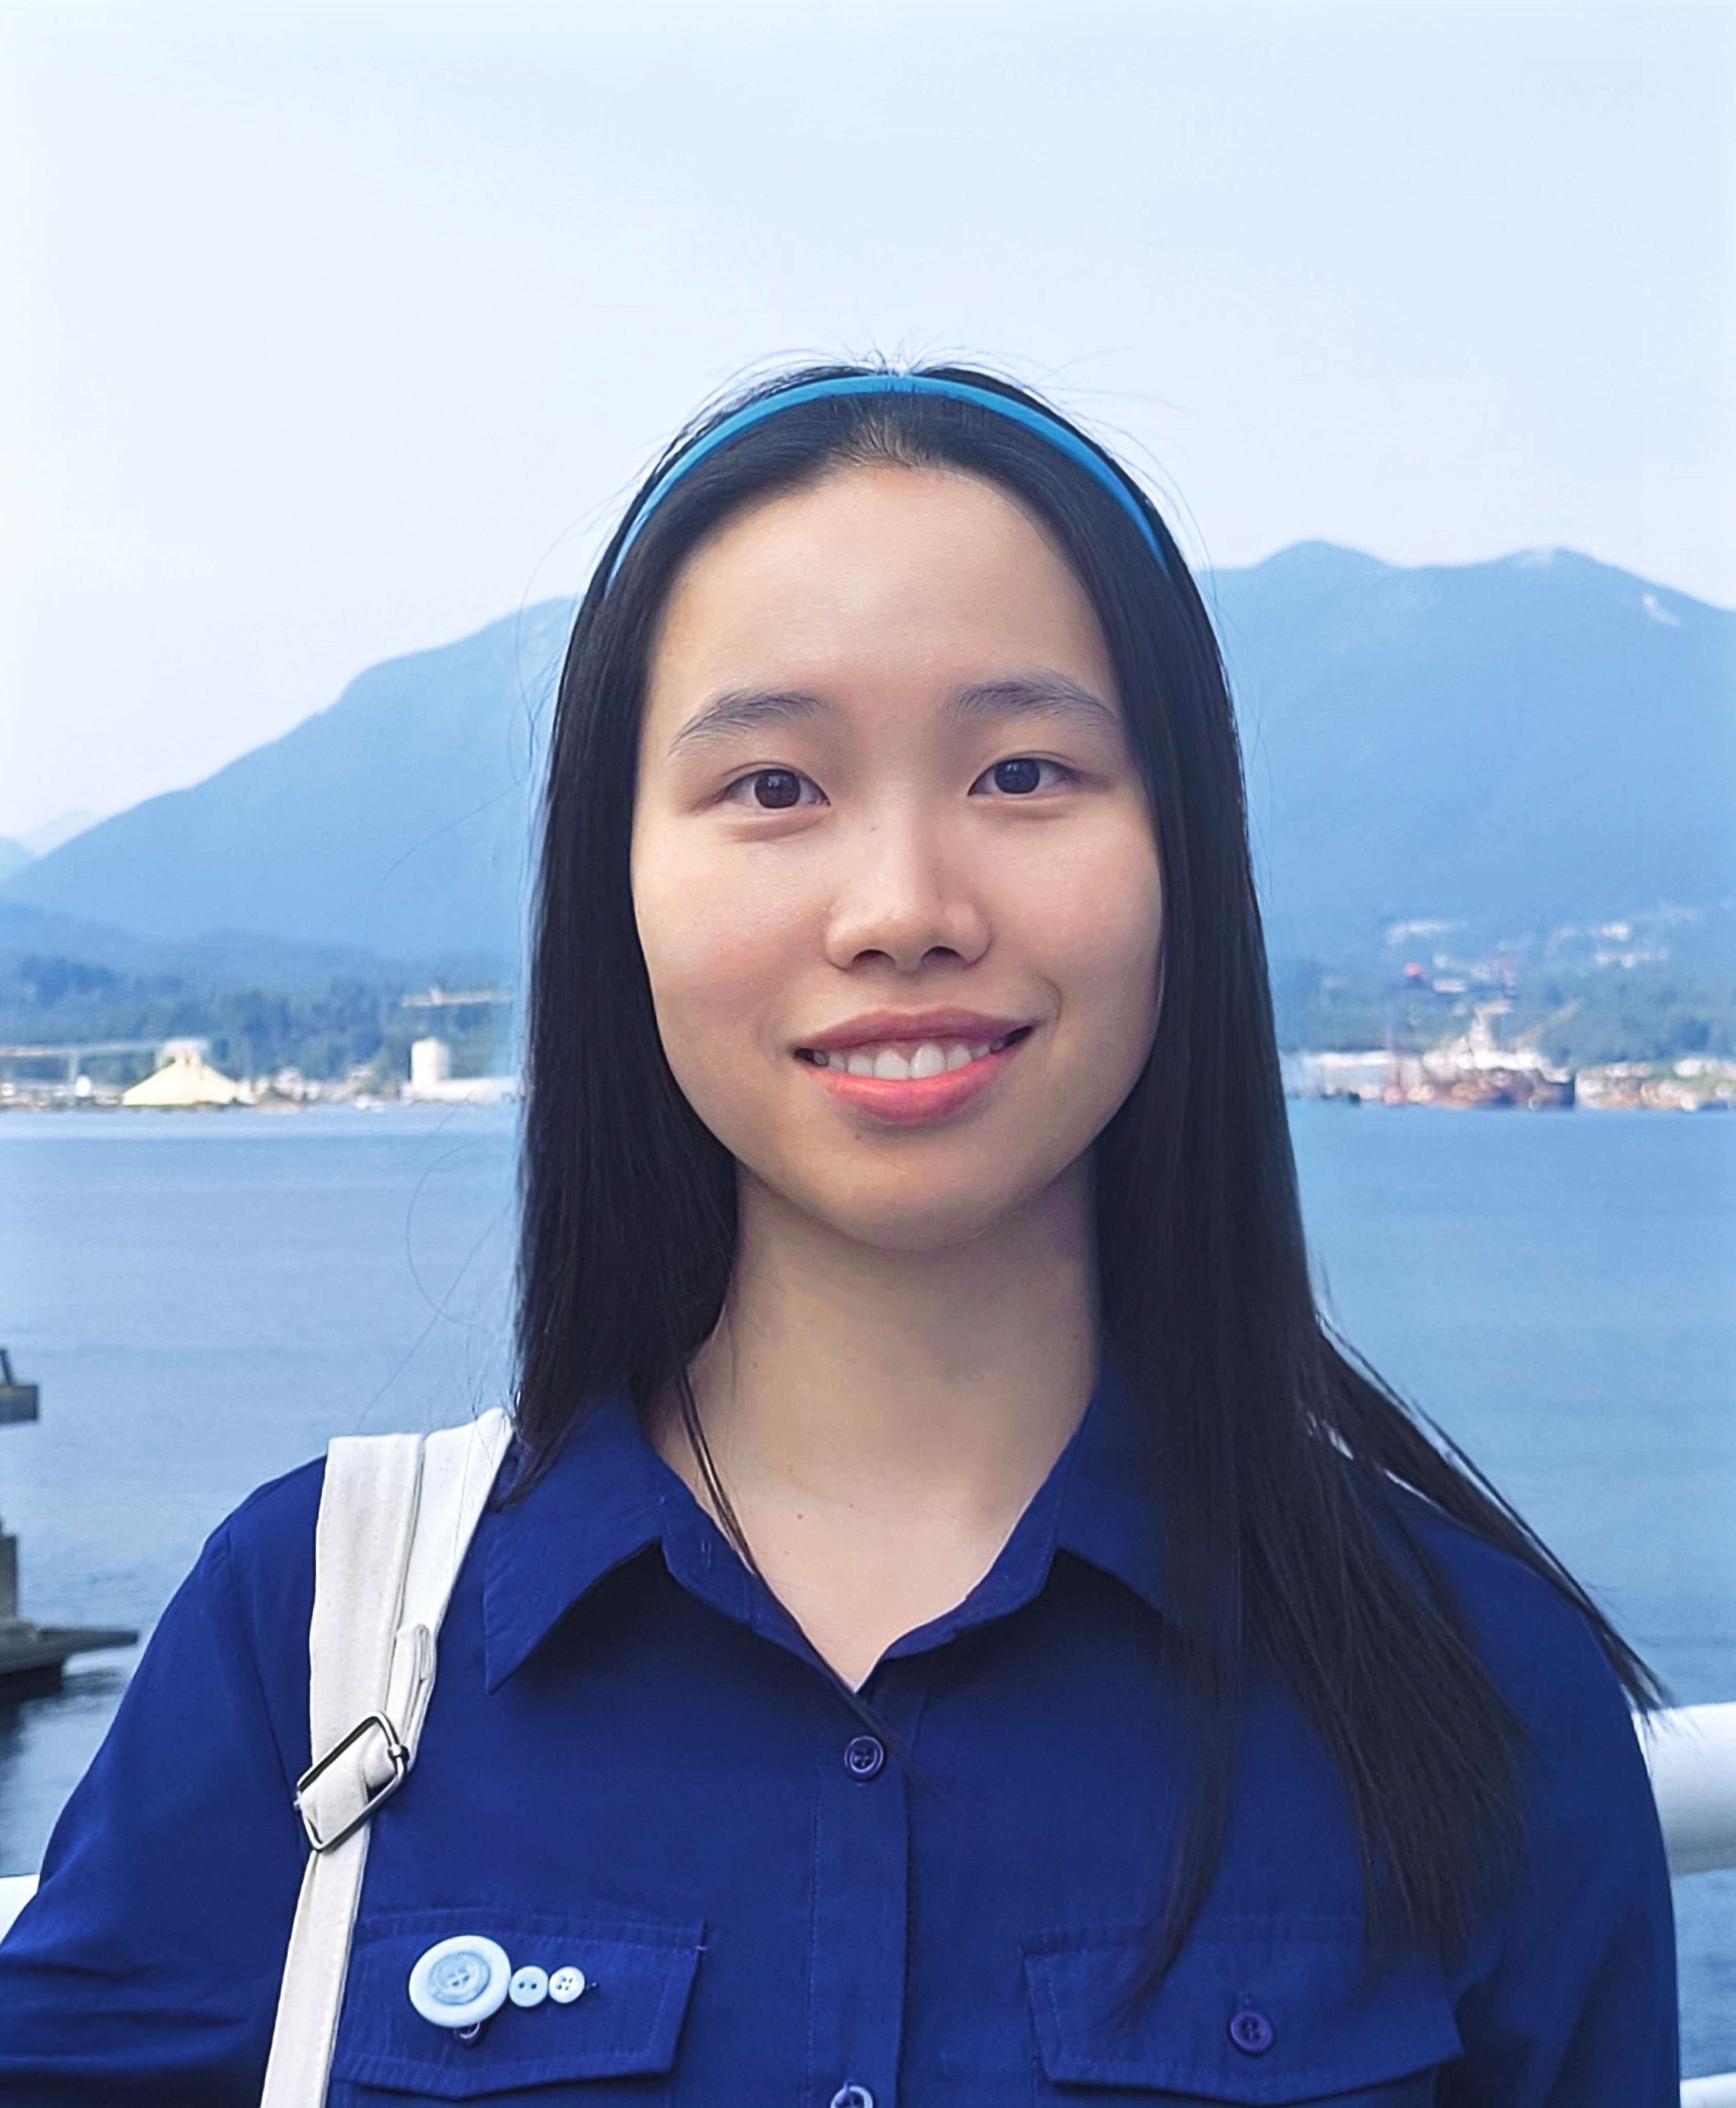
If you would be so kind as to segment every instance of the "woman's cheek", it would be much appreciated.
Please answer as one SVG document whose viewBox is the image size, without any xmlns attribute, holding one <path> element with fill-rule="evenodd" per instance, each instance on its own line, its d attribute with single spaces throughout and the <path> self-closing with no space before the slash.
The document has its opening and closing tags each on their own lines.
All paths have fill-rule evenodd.
<svg viewBox="0 0 1736 2108">
<path fill-rule="evenodd" d="M 1006 903 L 1005 936 L 1019 929 L 1025 957 L 1061 989 L 1064 1009 L 1125 1011 L 1134 1030 L 1143 1015 L 1154 1007 L 1162 925 L 1161 885 L 1156 855 L 1143 823 L 1123 823 L 1071 838 L 1048 857 L 1033 857 L 1021 863 Z"/>
<path fill-rule="evenodd" d="M 791 957 L 792 932 L 779 914 L 776 894 L 713 867 L 682 872 L 648 855 L 635 900 L 640 939 L 665 1056 L 682 1090 L 714 1133 L 737 1124 L 730 1107 L 746 1105 L 770 1077 L 764 1064 L 778 1051 L 769 1041 L 783 1009 L 779 1001 L 797 963 Z"/>
</svg>

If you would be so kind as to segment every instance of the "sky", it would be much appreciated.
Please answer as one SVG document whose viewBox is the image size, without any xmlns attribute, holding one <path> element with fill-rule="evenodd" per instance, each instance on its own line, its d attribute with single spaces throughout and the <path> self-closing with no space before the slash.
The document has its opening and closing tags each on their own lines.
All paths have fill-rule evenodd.
<svg viewBox="0 0 1736 2108">
<path fill-rule="evenodd" d="M 29 832 L 71 808 L 102 814 L 196 780 L 329 704 L 363 667 L 578 588 L 612 519 L 664 439 L 715 392 L 772 364 L 818 356 L 969 357 L 1035 384 L 1119 449 L 1159 497 L 1196 565 L 1244 565 L 1301 538 L 1333 539 L 1400 564 L 1461 563 L 1563 545 L 1726 606 L 1736 597 L 1736 7 L 1214 1 L 1210 8 L 1085 0 L 566 4 L 183 6 L 0 0 L 0 836 Z"/>
</svg>

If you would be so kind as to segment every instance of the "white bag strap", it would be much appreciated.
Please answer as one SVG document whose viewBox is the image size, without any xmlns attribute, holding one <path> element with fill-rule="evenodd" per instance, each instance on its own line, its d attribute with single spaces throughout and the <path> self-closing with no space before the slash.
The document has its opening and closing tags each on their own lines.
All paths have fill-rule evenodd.
<svg viewBox="0 0 1736 2108">
<path fill-rule="evenodd" d="M 340 1438 L 331 1443 L 316 1534 L 316 1587 L 309 1638 L 309 1716 L 314 1762 L 297 1785 L 296 1800 L 311 1845 L 291 1935 L 260 2108 L 323 2108 L 372 1815 L 413 1765 L 435 1678 L 436 1636 L 458 1570 L 511 1435 L 508 1416 L 498 1408 L 467 1425 L 431 1435 Z"/>
</svg>

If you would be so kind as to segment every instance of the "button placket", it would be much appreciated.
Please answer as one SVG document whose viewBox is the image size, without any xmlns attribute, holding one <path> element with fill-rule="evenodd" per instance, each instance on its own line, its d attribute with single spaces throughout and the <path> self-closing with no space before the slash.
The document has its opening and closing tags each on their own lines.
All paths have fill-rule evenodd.
<svg viewBox="0 0 1736 2108">
<path fill-rule="evenodd" d="M 838 1736 L 836 1723 L 817 1750 L 813 1912 L 809 1969 L 808 2099 L 818 2108 L 894 2108 L 903 2029 L 908 1957 L 909 1811 L 902 1766 L 891 1761 L 882 1736 L 862 1731 Z"/>
</svg>

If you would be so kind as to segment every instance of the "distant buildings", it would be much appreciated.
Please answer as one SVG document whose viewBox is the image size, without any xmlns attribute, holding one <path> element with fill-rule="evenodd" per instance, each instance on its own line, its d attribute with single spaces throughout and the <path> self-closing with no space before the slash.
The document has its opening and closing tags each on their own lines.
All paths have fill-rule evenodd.
<svg viewBox="0 0 1736 2108">
<path fill-rule="evenodd" d="M 1736 1061 L 1693 1056 L 1668 1063 L 1613 1063 L 1579 1073 L 1580 1103 L 1601 1109 L 1617 1110 L 1736 1110 Z"/>
<path fill-rule="evenodd" d="M 1425 1052 L 1403 1053 L 1389 1049 L 1303 1054 L 1289 1056 L 1285 1087 L 1294 1095 L 1375 1101 L 1389 1105 L 1444 1105 L 1455 1106 L 1571 1106 L 1575 1101 L 1575 1079 L 1570 1073 L 1552 1070 L 1534 1045 L 1500 1046 L 1492 1022 L 1511 1007 L 1504 999 L 1477 1004 L 1468 1029 L 1459 1038 Z"/>
<path fill-rule="evenodd" d="M 519 1092 L 516 1078 L 495 1075 L 459 1079 L 451 1075 L 451 1049 L 446 1042 L 429 1035 L 413 1042 L 410 1050 L 409 1082 L 400 1090 L 400 1098 L 409 1102 L 440 1103 L 497 1103 L 515 1097 Z"/>
<path fill-rule="evenodd" d="M 416 1092 L 432 1091 L 450 1081 L 450 1048 L 446 1043 L 434 1036 L 424 1036 L 413 1043 L 410 1050 L 410 1089 Z"/>
<path fill-rule="evenodd" d="M 1468 1029 L 1457 1038 L 1423 1052 L 1373 1049 L 1345 1052 L 1294 1052 L 1283 1056 L 1284 1090 L 1291 1096 L 1388 1105 L 1421 1105 L 1463 1108 L 1567 1108 L 1577 1105 L 1603 1110 L 1736 1110 L 1736 1061 L 1702 1056 L 1662 1063 L 1619 1063 L 1571 1071 L 1551 1068 L 1534 1045 L 1501 1046 L 1493 1025 L 1510 1007 L 1500 999 L 1477 1006 Z"/>
<path fill-rule="evenodd" d="M 453 1047 L 442 1038 L 427 1035 L 411 1045 L 407 1079 L 394 1078 L 395 1060 L 384 1050 L 371 1061 L 354 1063 L 342 1078 L 311 1078 L 293 1065 L 237 1080 L 214 1066 L 208 1058 L 210 1043 L 204 1038 L 61 1045 L 0 1046 L 0 1111 L 16 1109 L 203 1110 L 237 1107 L 277 1114 L 321 1106 L 349 1105 L 369 1109 L 392 1101 L 438 1104 L 495 1104 L 519 1097 L 519 1080 L 511 1074 L 453 1075 Z M 153 1072 L 126 1088 L 119 1079 L 96 1080 L 84 1070 L 88 1060 L 120 1056 L 153 1060 Z"/>
<path fill-rule="evenodd" d="M 161 1051 L 162 1067 L 121 1093 L 119 1103 L 126 1107 L 186 1108 L 210 1106 L 227 1106 L 246 1101 L 250 1094 L 232 1079 L 210 1065 L 204 1058 L 206 1043 L 197 1038 L 166 1041 Z"/>
</svg>

